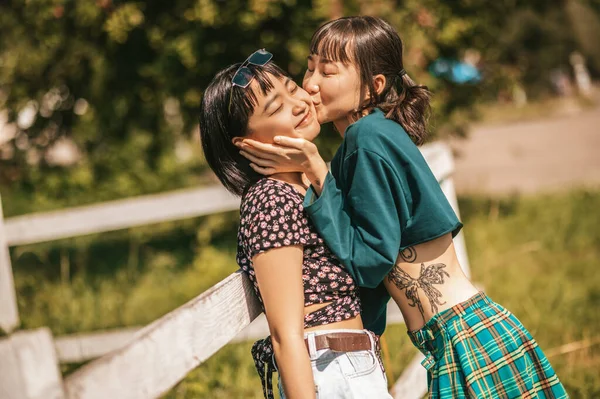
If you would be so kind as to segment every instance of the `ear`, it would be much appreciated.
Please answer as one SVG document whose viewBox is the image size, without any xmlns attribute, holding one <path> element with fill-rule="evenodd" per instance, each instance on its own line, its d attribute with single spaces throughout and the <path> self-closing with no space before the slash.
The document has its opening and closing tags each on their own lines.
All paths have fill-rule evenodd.
<svg viewBox="0 0 600 399">
<path fill-rule="evenodd" d="M 241 144 L 243 140 L 243 137 L 235 137 L 231 140 L 234 145 Z"/>
<path fill-rule="evenodd" d="M 378 74 L 373 77 L 373 85 L 378 95 L 380 95 L 383 91 L 386 85 L 386 77 L 382 74 Z"/>
</svg>

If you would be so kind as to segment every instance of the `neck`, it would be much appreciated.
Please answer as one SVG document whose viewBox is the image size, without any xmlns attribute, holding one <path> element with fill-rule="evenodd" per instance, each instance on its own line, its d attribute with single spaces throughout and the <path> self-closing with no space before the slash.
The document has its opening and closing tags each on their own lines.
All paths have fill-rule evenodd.
<svg viewBox="0 0 600 399">
<path fill-rule="evenodd" d="M 343 118 L 339 119 L 340 120 L 333 121 L 334 126 L 341 136 L 344 137 L 345 131 L 348 127 L 348 126 L 357 121 L 361 118 L 365 116 L 370 115 L 369 114 L 373 108 L 370 107 L 362 111 L 360 115 L 355 114 L 357 113 L 352 113 Z"/>
<path fill-rule="evenodd" d="M 351 122 L 349 118 L 345 118 L 333 122 L 334 125 L 339 134 L 343 137 L 344 137 L 345 131 L 347 127 L 351 124 Z"/>
<path fill-rule="evenodd" d="M 300 186 L 304 188 L 306 188 L 306 184 L 304 182 L 302 178 L 302 173 L 300 172 L 287 172 L 283 173 L 277 173 L 270 176 L 271 178 L 283 181 L 287 183 Z"/>
</svg>

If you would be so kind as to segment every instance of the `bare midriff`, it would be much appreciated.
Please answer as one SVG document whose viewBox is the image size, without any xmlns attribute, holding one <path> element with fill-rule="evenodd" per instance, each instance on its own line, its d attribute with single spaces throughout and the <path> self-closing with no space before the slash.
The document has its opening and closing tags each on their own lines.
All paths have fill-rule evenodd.
<svg viewBox="0 0 600 399">
<path fill-rule="evenodd" d="M 419 330 L 433 315 L 451 307 L 470 298 L 478 292 L 464 273 L 457 258 L 451 234 L 448 234 L 433 240 L 407 248 L 398 256 L 395 267 L 384 280 L 386 288 L 402 312 L 406 324 L 409 331 Z"/>
<path fill-rule="evenodd" d="M 363 324 L 360 315 L 356 316 L 356 317 L 338 322 L 306 328 L 304 332 L 319 330 L 342 329 L 363 329 Z M 304 308 L 304 314 L 306 315 L 316 311 L 329 305 L 332 302 L 323 303 L 310 305 Z"/>
</svg>

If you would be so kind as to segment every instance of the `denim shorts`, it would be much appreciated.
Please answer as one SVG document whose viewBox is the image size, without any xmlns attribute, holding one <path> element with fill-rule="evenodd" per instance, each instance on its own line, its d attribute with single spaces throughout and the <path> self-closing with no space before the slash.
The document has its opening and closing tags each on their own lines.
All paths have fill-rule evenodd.
<svg viewBox="0 0 600 399">
<path fill-rule="evenodd" d="M 309 332 L 304 334 L 309 344 L 309 355 L 315 383 L 316 399 L 350 399 L 354 398 L 385 399 L 392 399 L 387 388 L 387 380 L 374 349 L 348 352 L 337 352 L 329 349 L 315 350 L 314 337 L 329 333 L 348 332 L 370 334 L 373 349 L 375 345 L 371 333 L 365 330 L 334 329 L 336 330 L 321 330 Z M 281 398 L 285 398 L 281 378 L 278 385 Z"/>
</svg>

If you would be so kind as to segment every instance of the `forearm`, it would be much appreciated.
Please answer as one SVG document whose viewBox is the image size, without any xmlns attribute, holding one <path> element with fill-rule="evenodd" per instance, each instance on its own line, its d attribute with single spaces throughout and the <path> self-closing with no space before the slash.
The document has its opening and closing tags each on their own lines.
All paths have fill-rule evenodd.
<svg viewBox="0 0 600 399">
<path fill-rule="evenodd" d="M 310 198 L 305 201 L 305 208 L 323 239 L 334 254 L 346 267 L 361 287 L 375 288 L 393 267 L 397 256 L 397 233 L 386 225 L 383 233 L 372 234 L 369 230 L 374 231 L 378 220 L 375 216 L 366 218 L 360 225 L 355 224 L 345 208 L 343 196 L 340 190 L 335 187 L 335 183 L 332 177 L 327 177 L 322 196 L 309 205 Z M 372 224 L 367 227 L 367 220 Z"/>
<path fill-rule="evenodd" d="M 320 196 L 322 192 L 326 177 L 329 171 L 327 165 L 323 159 L 317 154 L 306 163 L 304 170 L 306 176 L 310 182 L 316 195 Z"/>
<path fill-rule="evenodd" d="M 401 243 L 401 222 L 399 209 L 406 209 L 400 184 L 391 169 L 376 155 L 360 153 L 361 157 L 356 154 L 346 158 L 342 166 L 346 173 L 340 183 L 330 174 L 326 174 L 321 186 L 322 190 L 317 197 L 314 186 L 307 193 L 304 203 L 304 208 L 328 246 L 348 269 L 361 287 L 376 288 L 394 266 Z M 344 183 L 344 192 L 337 184 Z"/>
<path fill-rule="evenodd" d="M 302 335 L 280 339 L 273 337 L 273 345 L 279 373 L 282 379 L 285 393 L 287 399 L 315 399 L 315 386 L 314 379 L 307 350 Z"/>
</svg>

